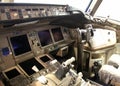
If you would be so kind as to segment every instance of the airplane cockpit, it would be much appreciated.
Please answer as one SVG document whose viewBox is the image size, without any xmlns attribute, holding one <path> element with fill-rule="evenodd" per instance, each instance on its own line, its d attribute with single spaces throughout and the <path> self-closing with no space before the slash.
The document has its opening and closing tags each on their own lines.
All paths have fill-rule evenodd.
<svg viewBox="0 0 120 86">
<path fill-rule="evenodd" d="M 21 3 L 0 3 L 0 86 L 119 86 L 119 79 L 118 81 L 119 76 L 111 73 L 112 69 L 119 70 L 119 43 L 117 43 L 117 29 L 118 25 L 112 23 L 105 19 L 93 18 L 89 15 L 82 12 L 83 11 L 73 9 L 70 5 L 47 4 L 43 4 Z M 111 71 L 107 71 L 110 70 L 111 68 Z"/>
</svg>

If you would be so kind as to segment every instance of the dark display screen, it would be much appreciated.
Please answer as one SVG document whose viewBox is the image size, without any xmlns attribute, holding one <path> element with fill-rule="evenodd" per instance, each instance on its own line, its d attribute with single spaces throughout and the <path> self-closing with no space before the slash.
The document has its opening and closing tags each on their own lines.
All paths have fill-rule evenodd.
<svg viewBox="0 0 120 86">
<path fill-rule="evenodd" d="M 60 28 L 55 28 L 51 30 L 53 35 L 54 41 L 56 42 L 60 41 L 64 39 Z"/>
<path fill-rule="evenodd" d="M 20 74 L 16 68 L 15 68 L 11 70 L 6 72 L 5 73 L 9 80 L 10 79 L 11 79 L 19 75 L 20 75 Z"/>
<path fill-rule="evenodd" d="M 23 62 L 19 63 L 20 66 L 29 76 L 35 73 L 35 71 L 31 68 L 34 66 L 35 66 L 40 70 L 44 68 L 43 65 L 42 65 L 34 58 L 32 58 Z"/>
<path fill-rule="evenodd" d="M 45 46 L 51 44 L 52 42 L 52 40 L 49 30 L 45 30 L 43 31 L 39 31 L 38 33 L 39 39 L 40 37 L 41 46 Z"/>
<path fill-rule="evenodd" d="M 43 62 L 47 62 L 51 60 L 48 56 L 44 56 L 40 58 Z"/>
<path fill-rule="evenodd" d="M 12 46 L 15 56 L 17 56 L 21 54 L 23 54 L 27 52 L 31 51 L 31 50 L 28 40 L 27 35 L 21 35 L 19 36 L 11 37 L 10 40 Z"/>
</svg>

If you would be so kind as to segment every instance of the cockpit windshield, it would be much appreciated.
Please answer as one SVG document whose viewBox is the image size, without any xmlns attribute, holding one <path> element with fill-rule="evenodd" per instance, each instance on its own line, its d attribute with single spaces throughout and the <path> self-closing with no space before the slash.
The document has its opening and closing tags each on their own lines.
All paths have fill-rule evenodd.
<svg viewBox="0 0 120 86">
<path fill-rule="evenodd" d="M 120 13 L 118 9 L 120 8 L 120 3 L 119 5 L 120 1 L 119 0 L 115 1 L 112 0 L 108 2 L 108 0 L 103 0 L 101 4 L 95 14 L 95 16 L 108 17 L 111 19 L 115 20 L 120 22 Z"/>
</svg>

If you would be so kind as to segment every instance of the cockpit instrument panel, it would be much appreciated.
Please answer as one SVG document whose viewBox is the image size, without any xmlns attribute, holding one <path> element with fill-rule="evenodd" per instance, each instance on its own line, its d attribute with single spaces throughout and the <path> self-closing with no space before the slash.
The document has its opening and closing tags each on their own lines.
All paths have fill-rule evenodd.
<svg viewBox="0 0 120 86">
<path fill-rule="evenodd" d="M 69 29 L 66 28 L 61 26 L 50 26 L 52 25 L 41 26 L 39 27 L 35 25 L 32 26 L 34 27 L 28 26 L 22 27 L 22 29 L 21 29 L 18 27 L 12 28 L 15 30 L 13 31 L 12 29 L 8 30 L 4 29 L 4 30 L 0 32 L 1 33 L 0 37 L 2 38 L 1 41 L 0 50 L 1 48 L 0 54 L 1 52 L 1 57 L 0 64 L 5 64 L 6 66 L 5 68 L 4 65 L 0 65 L 3 70 L 10 67 L 15 66 L 16 63 L 20 63 L 31 58 L 32 57 L 38 57 L 45 54 L 58 50 L 60 48 L 67 46 L 69 44 L 74 42 L 74 40 L 72 40 L 69 33 Z M 47 58 L 47 56 L 44 56 L 44 58 L 41 57 L 39 60 L 43 63 L 47 63 L 52 60 L 51 58 Z M 1 32 L 5 31 L 4 32 L 4 33 Z"/>
</svg>

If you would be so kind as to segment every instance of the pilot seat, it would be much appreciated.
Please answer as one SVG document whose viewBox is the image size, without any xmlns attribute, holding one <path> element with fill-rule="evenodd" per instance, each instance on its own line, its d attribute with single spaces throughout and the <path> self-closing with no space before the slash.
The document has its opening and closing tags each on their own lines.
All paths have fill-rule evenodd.
<svg viewBox="0 0 120 86">
<path fill-rule="evenodd" d="M 100 80 L 107 84 L 108 84 L 116 86 L 120 86 L 120 55 L 118 54 L 115 54 L 111 55 L 111 56 L 108 61 L 107 64 L 103 65 L 99 71 L 98 73 L 99 75 Z"/>
</svg>

